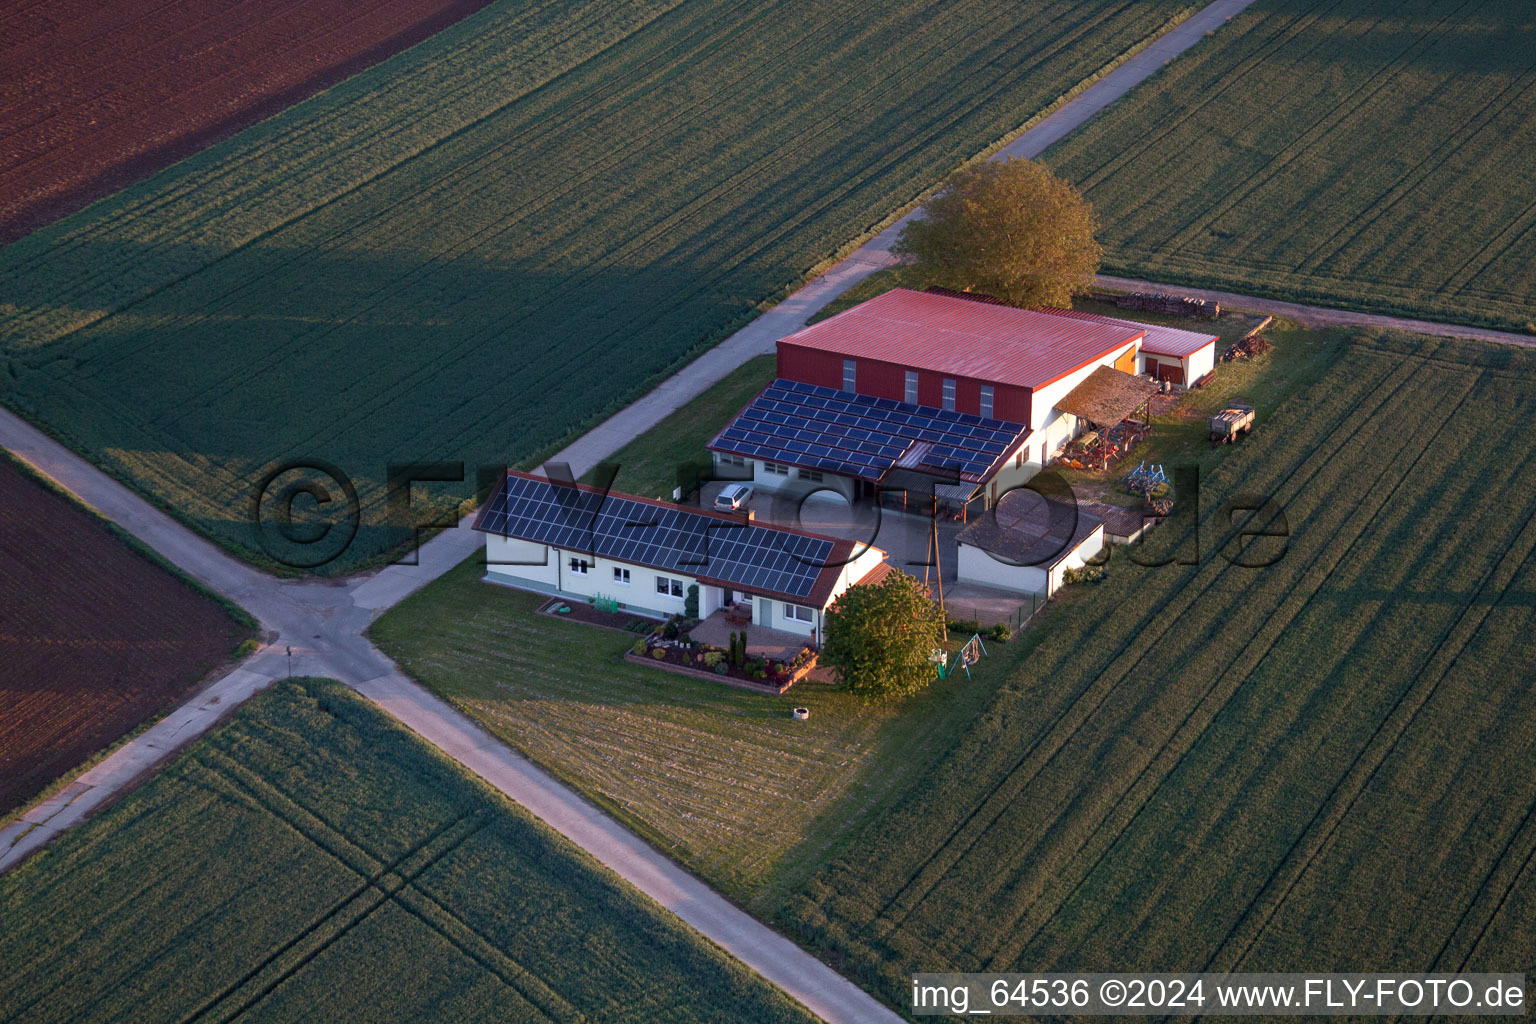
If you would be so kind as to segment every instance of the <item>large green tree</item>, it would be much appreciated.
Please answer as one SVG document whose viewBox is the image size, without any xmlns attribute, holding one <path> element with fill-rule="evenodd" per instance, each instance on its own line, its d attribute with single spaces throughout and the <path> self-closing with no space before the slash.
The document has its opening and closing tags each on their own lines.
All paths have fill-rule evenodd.
<svg viewBox="0 0 1536 1024">
<path fill-rule="evenodd" d="M 1052 174 L 1044 165 L 1026 159 L 983 162 L 953 174 L 922 214 L 904 228 L 892 252 L 910 259 L 905 277 L 916 286 L 934 285 L 993 296 L 1018 306 L 1069 306 L 1073 296 L 1087 292 L 1100 265 L 1103 251 L 1095 239 L 1098 223 L 1091 206 L 1073 186 Z"/>
<path fill-rule="evenodd" d="M 905 696 L 917 692 L 936 678 L 937 668 L 930 658 L 945 636 L 943 614 L 916 579 L 895 571 L 876 584 L 850 586 L 826 612 L 825 643 L 818 661 L 832 669 L 842 685 L 851 691 L 872 698 Z"/>
</svg>

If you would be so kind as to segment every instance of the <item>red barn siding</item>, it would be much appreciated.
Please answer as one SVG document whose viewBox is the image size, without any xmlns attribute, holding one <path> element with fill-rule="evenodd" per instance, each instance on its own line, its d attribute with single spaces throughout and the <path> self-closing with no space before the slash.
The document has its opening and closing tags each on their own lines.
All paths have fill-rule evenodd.
<svg viewBox="0 0 1536 1024">
<path fill-rule="evenodd" d="M 777 375 L 782 378 L 837 389 L 842 387 L 843 355 L 781 342 L 777 346 Z M 907 366 L 868 358 L 856 358 L 856 392 L 865 395 L 904 401 Z M 1029 389 L 1014 385 L 994 383 L 994 418 L 1026 423 L 1030 421 L 1031 395 Z M 980 387 L 987 382 L 968 377 L 954 377 L 956 384 L 956 409 L 961 412 L 980 415 Z M 942 388 L 943 374 L 928 370 L 918 370 L 918 404 L 942 409 Z"/>
</svg>

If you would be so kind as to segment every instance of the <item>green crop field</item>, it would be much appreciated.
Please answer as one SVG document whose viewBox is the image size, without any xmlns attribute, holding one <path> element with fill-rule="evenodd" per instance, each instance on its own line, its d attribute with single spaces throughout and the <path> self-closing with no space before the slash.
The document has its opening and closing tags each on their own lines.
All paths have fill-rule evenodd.
<svg viewBox="0 0 1536 1024">
<path fill-rule="evenodd" d="M 1536 90 L 1536 10 L 1522 0 L 1358 0 L 1261 0 L 1049 154 L 1046 162 L 1083 189 L 1101 217 L 1107 271 L 1301 301 L 1526 330 L 1536 317 Z"/>
<path fill-rule="evenodd" d="M 1204 453 L 1198 517 L 1181 494 L 1183 512 L 1153 533 L 1141 560 L 1171 563 L 1146 569 L 1117 556 L 1105 582 L 1068 593 L 1035 646 L 944 758 L 847 842 L 825 870 L 788 901 L 789 926 L 902 1006 L 911 970 L 1527 970 L 1536 954 L 1536 777 L 1529 768 L 1536 727 L 1529 666 L 1536 662 L 1536 450 L 1527 427 L 1536 410 L 1536 352 L 1389 334 L 1340 335 L 1305 360 L 1272 362 L 1293 393 L 1237 448 Z M 1231 509 L 1247 496 L 1275 501 L 1289 537 L 1232 539 L 1253 517 Z"/>
<path fill-rule="evenodd" d="M 292 460 L 322 460 L 350 477 L 360 494 L 362 530 L 329 571 L 349 569 L 410 539 L 410 530 L 386 525 L 384 480 L 389 463 L 453 460 L 503 465 L 531 458 L 742 324 L 821 261 L 1189 9 L 1181 0 L 1006 3 L 996 0 L 805 5 L 606 0 L 598 3 L 494 4 L 417 47 L 92 208 L 0 250 L 0 350 L 5 400 L 214 538 L 260 562 L 249 502 L 263 474 Z M 280 557 L 309 558 L 310 521 L 270 541 Z"/>
<path fill-rule="evenodd" d="M 168 1021 L 570 1021 L 809 1021 L 813 1018 L 751 972 L 635 892 L 550 830 L 430 749 L 367 702 L 334 682 L 303 680 L 256 698 L 124 801 L 0 880 L 0 1011 L 7 1022 Z"/>
</svg>

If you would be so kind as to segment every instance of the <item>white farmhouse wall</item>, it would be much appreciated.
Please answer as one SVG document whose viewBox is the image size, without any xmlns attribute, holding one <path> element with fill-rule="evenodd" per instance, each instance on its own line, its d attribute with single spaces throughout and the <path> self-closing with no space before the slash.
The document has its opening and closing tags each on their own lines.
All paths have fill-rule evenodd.
<svg viewBox="0 0 1536 1024">
<path fill-rule="evenodd" d="M 648 568 L 603 558 L 594 558 L 590 553 L 570 552 L 540 544 L 487 534 L 488 577 L 493 580 L 551 593 L 557 592 L 577 598 L 606 597 L 618 601 L 626 610 L 661 617 L 682 613 L 685 598 L 664 596 L 656 592 L 656 580 L 659 575 L 681 581 L 685 595 L 688 586 L 697 582 L 694 578 L 677 572 L 665 573 Z M 592 564 L 585 575 L 571 572 L 568 564 L 572 558 L 583 559 Z M 631 577 L 627 586 L 614 580 L 614 568 L 628 569 Z M 540 558 L 545 560 L 538 564 L 508 564 L 514 562 L 529 562 Z M 704 589 L 701 585 L 701 612 Z"/>
<path fill-rule="evenodd" d="M 960 544 L 958 550 L 957 575 L 960 580 L 1012 591 L 1047 594 L 1049 586 L 1048 574 L 1043 568 L 1035 566 L 1015 566 L 995 558 L 980 548 L 967 544 Z"/>
</svg>

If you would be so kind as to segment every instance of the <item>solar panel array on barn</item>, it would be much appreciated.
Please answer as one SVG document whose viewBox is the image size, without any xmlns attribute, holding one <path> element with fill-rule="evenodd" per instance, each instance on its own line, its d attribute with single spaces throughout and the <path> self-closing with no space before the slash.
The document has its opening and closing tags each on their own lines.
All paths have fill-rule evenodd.
<svg viewBox="0 0 1536 1024">
<path fill-rule="evenodd" d="M 779 378 L 762 391 L 708 447 L 712 450 L 878 482 L 913 446 L 924 446 L 923 465 L 958 473 L 964 479 L 978 481 L 1029 431 L 1026 425 L 833 389 Z"/>
</svg>

